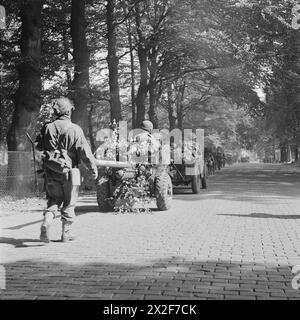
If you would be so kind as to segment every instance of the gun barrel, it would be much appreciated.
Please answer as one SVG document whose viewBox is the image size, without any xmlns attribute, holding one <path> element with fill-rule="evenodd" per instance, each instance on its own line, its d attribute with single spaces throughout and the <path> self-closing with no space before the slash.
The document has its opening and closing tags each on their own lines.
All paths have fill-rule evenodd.
<svg viewBox="0 0 300 320">
<path fill-rule="evenodd" d="M 131 168 L 132 166 L 131 164 L 127 162 L 112 161 L 102 160 L 98 160 L 97 158 L 96 163 L 96 165 L 99 167 L 103 167 L 120 168 Z"/>
</svg>

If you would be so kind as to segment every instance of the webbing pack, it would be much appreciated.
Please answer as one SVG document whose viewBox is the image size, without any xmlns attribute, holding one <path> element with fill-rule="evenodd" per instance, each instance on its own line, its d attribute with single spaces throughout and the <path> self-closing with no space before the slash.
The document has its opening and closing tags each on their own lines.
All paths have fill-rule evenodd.
<svg viewBox="0 0 300 320">
<path fill-rule="evenodd" d="M 59 136 L 57 144 L 57 149 L 52 151 L 45 151 L 45 156 L 43 162 L 43 166 L 47 169 L 60 175 L 67 175 L 70 171 L 72 168 L 72 160 L 70 156 L 68 151 L 62 147 L 62 139 L 65 137 L 72 126 L 72 122 L 67 128 L 67 129 L 64 133 Z M 54 121 L 54 123 L 53 123 L 56 129 L 57 133 L 60 131 L 58 129 Z"/>
</svg>

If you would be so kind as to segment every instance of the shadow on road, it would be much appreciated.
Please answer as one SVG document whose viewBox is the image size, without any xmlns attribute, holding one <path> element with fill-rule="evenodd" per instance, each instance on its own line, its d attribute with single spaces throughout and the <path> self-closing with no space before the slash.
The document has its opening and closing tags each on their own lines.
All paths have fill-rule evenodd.
<svg viewBox="0 0 300 320">
<path fill-rule="evenodd" d="M 22 299 L 29 299 L 35 296 L 45 300 L 50 296 L 55 299 L 154 299 L 228 299 L 283 298 L 290 297 L 300 299 L 300 292 L 292 289 L 291 284 L 292 277 L 291 266 L 277 266 L 264 264 L 244 263 L 224 261 L 192 261 L 179 257 L 171 257 L 150 262 L 145 265 L 101 263 L 77 264 L 42 261 L 24 260 L 4 265 L 7 277 L 6 285 L 7 289 L 0 294 L 1 299 L 7 299 L 17 296 Z"/>
<path fill-rule="evenodd" d="M 17 230 L 30 226 L 35 224 L 39 224 L 42 223 L 43 220 L 41 219 L 42 220 L 37 220 L 23 224 L 17 225 L 12 227 L 8 227 L 4 229 L 11 230 Z"/>
<path fill-rule="evenodd" d="M 253 213 L 249 214 L 244 214 L 246 215 L 240 214 L 218 214 L 216 215 L 223 216 L 239 217 L 248 218 L 262 218 L 281 219 L 300 219 L 300 214 L 298 215 L 276 215 L 264 213 Z"/>
<path fill-rule="evenodd" d="M 12 245 L 16 248 L 22 248 L 43 246 L 45 245 L 38 239 L 19 239 L 8 237 L 0 237 L 0 244 L 8 244 Z M 28 245 L 24 243 L 37 243 L 37 242 L 41 244 L 39 245 Z"/>
</svg>

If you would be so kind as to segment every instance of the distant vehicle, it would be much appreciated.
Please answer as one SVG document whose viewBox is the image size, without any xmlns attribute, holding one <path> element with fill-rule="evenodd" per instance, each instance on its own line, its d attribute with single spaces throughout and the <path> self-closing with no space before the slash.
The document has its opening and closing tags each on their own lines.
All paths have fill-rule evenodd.
<svg viewBox="0 0 300 320">
<path fill-rule="evenodd" d="M 246 157 L 242 157 L 241 160 L 242 163 L 249 163 L 250 161 L 250 157 L 248 156 L 244 156 Z"/>
<path fill-rule="evenodd" d="M 196 194 L 200 193 L 201 189 L 207 189 L 207 181 L 206 164 L 204 160 L 204 149 L 201 145 L 201 152 L 198 154 L 192 152 L 192 157 L 188 160 L 183 158 L 182 164 L 175 164 L 173 161 L 169 166 L 169 174 L 171 177 L 172 183 L 174 186 L 185 185 L 190 185 L 193 193 Z"/>
<path fill-rule="evenodd" d="M 227 165 L 232 165 L 234 161 L 233 160 L 233 155 L 231 153 L 227 153 L 226 156 L 226 161 Z"/>
</svg>

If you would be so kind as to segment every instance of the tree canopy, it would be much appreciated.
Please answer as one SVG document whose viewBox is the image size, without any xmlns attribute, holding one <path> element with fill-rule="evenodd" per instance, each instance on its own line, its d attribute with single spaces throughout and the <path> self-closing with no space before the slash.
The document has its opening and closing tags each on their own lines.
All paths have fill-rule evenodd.
<svg viewBox="0 0 300 320">
<path fill-rule="evenodd" d="M 150 119 L 156 128 L 204 128 L 207 141 L 231 151 L 235 149 L 261 149 L 263 145 L 292 145 L 297 151 L 300 135 L 299 89 L 300 61 L 300 35 L 297 29 L 297 12 L 293 9 L 298 1 L 270 0 L 266 1 L 238 0 L 106 0 L 63 1 L 59 0 L 21 0 L 15 1 L 1 0 L 0 4 L 6 8 L 6 29 L 0 29 L 1 84 L 0 107 L 0 134 L 1 144 L 7 144 L 8 150 L 26 150 L 30 148 L 25 133 L 35 134 L 45 120 L 50 117 L 50 100 L 63 94 L 74 99 L 76 110 L 72 119 L 80 124 L 89 138 L 92 148 L 96 148 L 96 131 L 124 118 L 133 127 L 138 127 L 144 118 Z M 263 137 L 256 134 L 259 127 L 263 133 L 265 143 L 259 140 Z"/>
</svg>

